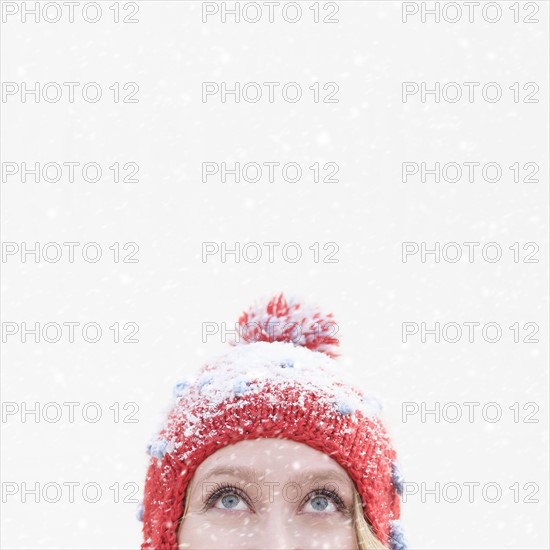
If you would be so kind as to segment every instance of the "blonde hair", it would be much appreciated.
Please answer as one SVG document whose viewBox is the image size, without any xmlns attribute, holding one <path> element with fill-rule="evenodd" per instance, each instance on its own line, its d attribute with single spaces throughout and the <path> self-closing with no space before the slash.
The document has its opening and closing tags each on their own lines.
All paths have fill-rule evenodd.
<svg viewBox="0 0 550 550">
<path fill-rule="evenodd" d="M 353 490 L 353 497 L 354 501 L 353 508 L 353 520 L 356 539 L 359 550 L 387 550 L 387 548 L 374 534 L 371 527 L 364 516 L 362 500 L 357 490 L 354 485 Z"/>
<path fill-rule="evenodd" d="M 353 523 L 356 539 L 358 550 L 389 550 L 374 534 L 371 527 L 364 516 L 362 500 L 354 484 L 353 489 L 353 509 L 352 513 Z M 179 530 L 186 515 L 188 510 L 190 498 L 190 491 L 187 489 L 185 500 L 183 514 L 179 522 L 178 529 Z"/>
</svg>

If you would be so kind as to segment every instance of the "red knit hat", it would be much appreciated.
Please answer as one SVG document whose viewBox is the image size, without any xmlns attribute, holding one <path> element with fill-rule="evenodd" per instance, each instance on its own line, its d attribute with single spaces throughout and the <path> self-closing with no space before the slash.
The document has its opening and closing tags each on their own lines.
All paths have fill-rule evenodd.
<svg viewBox="0 0 550 550">
<path fill-rule="evenodd" d="M 177 530 L 183 513 L 186 489 L 197 467 L 220 448 L 242 440 L 261 438 L 283 438 L 303 443 L 330 456 L 346 470 L 362 498 L 365 517 L 379 540 L 394 550 L 405 550 L 405 545 L 399 522 L 402 480 L 388 435 L 378 416 L 380 405 L 375 399 L 356 388 L 342 375 L 341 368 L 334 359 L 338 341 L 334 336 L 337 327 L 331 315 L 324 316 L 315 308 L 307 308 L 280 295 L 264 306 L 252 308 L 239 319 L 241 339 L 228 352 L 204 365 L 195 379 L 182 382 L 175 387 L 175 401 L 164 427 L 148 448 L 151 459 L 146 478 L 144 500 L 140 512 L 144 535 L 143 550 L 177 550 Z"/>
</svg>

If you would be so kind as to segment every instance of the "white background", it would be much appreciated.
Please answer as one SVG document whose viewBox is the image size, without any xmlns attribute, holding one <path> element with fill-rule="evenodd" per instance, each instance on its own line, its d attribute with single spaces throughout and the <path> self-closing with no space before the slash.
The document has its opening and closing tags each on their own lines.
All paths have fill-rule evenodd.
<svg viewBox="0 0 550 550">
<path fill-rule="evenodd" d="M 471 504 L 466 491 L 456 504 L 412 495 L 403 506 L 403 521 L 411 548 L 464 549 L 548 549 L 548 313 L 546 283 L 548 260 L 548 2 L 537 2 L 539 23 L 514 23 L 511 2 L 501 2 L 502 19 L 491 25 L 477 10 L 474 22 L 421 21 L 419 14 L 403 23 L 401 2 L 338 2 L 338 24 L 313 23 L 312 2 L 301 2 L 303 17 L 295 25 L 284 21 L 277 10 L 275 23 L 221 23 L 219 15 L 202 23 L 200 1 L 139 2 L 138 24 L 113 23 L 112 2 L 100 2 L 104 16 L 95 24 L 84 22 L 77 6 L 74 22 L 38 23 L 12 15 L 2 26 L 2 81 L 19 83 L 98 82 L 105 93 L 98 103 L 65 97 L 56 104 L 13 95 L 2 100 L 2 162 L 97 162 L 105 169 L 102 181 L 21 182 L 16 175 L 2 183 L 4 243 L 98 242 L 104 255 L 98 263 L 62 258 L 57 264 L 9 255 L 3 263 L 3 322 L 97 322 L 105 329 L 99 343 L 76 342 L 38 343 L 11 336 L 3 346 L 2 395 L 3 403 L 98 402 L 104 415 L 96 424 L 77 419 L 50 423 L 15 414 L 2 423 L 2 481 L 16 483 L 99 483 L 104 493 L 97 504 L 85 502 L 78 487 L 72 504 L 65 493 L 57 504 L 2 495 L 2 548 L 86 549 L 137 548 L 141 541 L 134 503 L 114 503 L 113 483 L 143 483 L 147 462 L 146 443 L 157 428 L 170 399 L 173 384 L 199 367 L 204 358 L 225 348 L 218 335 L 203 343 L 202 322 L 233 323 L 255 299 L 283 291 L 335 313 L 342 343 L 341 367 L 355 372 L 360 385 L 383 398 L 385 418 L 409 483 L 498 483 L 504 491 L 498 503 L 484 501 L 479 486 Z M 201 182 L 201 163 L 206 162 L 298 162 L 305 170 L 301 182 Z M 420 182 L 418 177 L 401 182 L 402 162 L 498 162 L 504 170 L 500 181 Z M 201 101 L 201 87 L 204 82 L 299 82 L 305 94 L 301 101 L 220 102 L 220 95 Z M 417 336 L 402 344 L 401 323 L 498 322 L 504 329 L 500 343 L 487 343 L 477 335 L 475 342 L 421 342 Z M 498 242 L 504 257 L 494 264 L 483 260 L 478 247 L 474 262 L 401 261 L 402 242 Z M 474 422 L 421 422 L 418 414 L 403 423 L 402 402 L 498 402 L 504 418 L 493 424 L 476 414 Z M 200 259 L 204 242 L 299 242 L 305 255 L 299 262 L 235 261 L 235 257 Z M 504 97 L 497 103 L 486 102 L 477 87 L 474 102 L 421 101 L 419 95 L 402 102 L 402 82 L 499 82 Z M 132 161 L 139 165 L 139 183 L 113 183 L 108 166 Z M 138 344 L 115 344 L 109 327 L 115 322 L 139 324 Z M 308 85 L 336 81 L 339 103 L 313 103 Z M 313 183 L 308 165 L 338 162 L 338 183 Z M 113 103 L 112 82 L 138 82 L 138 103 Z M 139 263 L 114 263 L 109 245 L 136 241 Z M 537 242 L 539 263 L 514 263 L 509 245 Z M 315 262 L 309 248 L 314 242 L 339 244 L 338 263 Z M 508 165 L 538 162 L 538 183 L 514 182 Z M 537 322 L 539 343 L 514 343 L 510 325 Z M 509 85 L 536 81 L 538 103 L 515 103 Z M 515 423 L 509 405 L 537 403 L 539 423 Z M 114 423 L 111 404 L 138 403 L 137 423 Z M 537 483 L 536 503 L 523 503 L 529 491 L 521 490 L 518 504 L 509 486 Z"/>
</svg>

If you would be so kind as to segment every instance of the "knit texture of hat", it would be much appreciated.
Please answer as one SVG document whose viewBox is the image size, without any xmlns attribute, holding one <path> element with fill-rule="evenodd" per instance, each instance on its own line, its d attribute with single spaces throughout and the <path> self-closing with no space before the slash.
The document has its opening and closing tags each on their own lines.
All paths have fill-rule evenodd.
<svg viewBox="0 0 550 550">
<path fill-rule="evenodd" d="M 332 336 L 336 325 L 331 315 L 323 316 L 316 308 L 307 308 L 280 295 L 264 306 L 252 308 L 239 319 L 241 338 L 224 354 L 203 365 L 196 377 L 177 384 L 174 391 L 174 402 L 164 426 L 148 447 L 150 457 L 140 518 L 144 521 L 142 550 L 177 550 L 177 532 L 183 513 L 187 487 L 197 468 L 203 461 L 224 446 L 244 440 L 262 438 L 282 438 L 303 443 L 328 455 L 347 471 L 362 499 L 365 519 L 369 522 L 376 537 L 393 550 L 406 550 L 399 520 L 402 479 L 387 432 L 378 416 L 380 409 L 379 401 L 355 387 L 334 358 L 338 340 Z"/>
</svg>

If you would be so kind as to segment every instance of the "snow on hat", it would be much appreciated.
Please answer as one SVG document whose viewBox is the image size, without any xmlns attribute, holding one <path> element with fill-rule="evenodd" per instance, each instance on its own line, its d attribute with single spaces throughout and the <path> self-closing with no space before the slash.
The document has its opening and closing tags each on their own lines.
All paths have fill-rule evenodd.
<svg viewBox="0 0 550 550">
<path fill-rule="evenodd" d="M 250 308 L 239 320 L 241 338 L 224 354 L 206 363 L 195 378 L 183 381 L 174 388 L 174 404 L 163 427 L 147 448 L 151 457 L 146 478 L 144 497 L 139 516 L 144 521 L 142 550 L 177 550 L 177 530 L 183 514 L 186 489 L 197 467 L 220 448 L 242 440 L 261 438 L 283 438 L 303 443 L 330 456 L 346 470 L 362 498 L 364 515 L 379 540 L 393 550 L 406 550 L 399 521 L 402 479 L 388 435 L 378 415 L 381 407 L 377 400 L 354 386 L 335 359 L 338 342 L 334 335 L 336 325 L 331 314 L 323 315 L 315 307 L 307 307 L 294 300 L 286 301 L 282 294 L 263 305 Z"/>
</svg>

